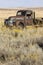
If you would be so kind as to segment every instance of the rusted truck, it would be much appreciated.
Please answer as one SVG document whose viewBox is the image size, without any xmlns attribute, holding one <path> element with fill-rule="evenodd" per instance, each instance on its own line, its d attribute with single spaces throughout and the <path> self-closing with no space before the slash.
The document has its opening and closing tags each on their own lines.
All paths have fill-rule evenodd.
<svg viewBox="0 0 43 65">
<path fill-rule="evenodd" d="M 11 16 L 7 19 L 5 19 L 4 24 L 7 26 L 12 26 L 10 27 L 14 26 L 21 27 L 23 28 L 27 26 L 32 25 L 42 24 L 43 22 L 41 18 L 40 20 L 35 18 L 35 12 L 34 12 L 31 10 L 20 10 L 18 11 L 17 12 L 16 16 Z"/>
</svg>

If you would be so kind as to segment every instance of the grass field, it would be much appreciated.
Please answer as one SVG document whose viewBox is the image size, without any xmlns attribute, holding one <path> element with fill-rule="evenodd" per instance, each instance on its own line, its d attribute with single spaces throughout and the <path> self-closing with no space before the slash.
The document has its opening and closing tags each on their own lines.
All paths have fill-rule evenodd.
<svg viewBox="0 0 43 65">
<path fill-rule="evenodd" d="M 23 29 L 19 29 L 15 27 L 9 28 L 10 27 L 6 28 L 6 26 L 2 23 L 4 23 L 4 19 L 9 17 L 10 16 L 16 15 L 15 11 L 16 12 L 18 11 L 16 10 L 11 9 L 13 10 L 7 10 L 3 9 L 5 10 L 0 10 L 0 65 L 43 65 L 43 27 L 39 27 L 29 26 Z M 36 10 L 37 14 L 36 17 L 43 17 L 43 16 L 41 12 L 43 12 L 43 9 L 42 11 L 40 10 L 39 9 L 39 14 Z"/>
</svg>

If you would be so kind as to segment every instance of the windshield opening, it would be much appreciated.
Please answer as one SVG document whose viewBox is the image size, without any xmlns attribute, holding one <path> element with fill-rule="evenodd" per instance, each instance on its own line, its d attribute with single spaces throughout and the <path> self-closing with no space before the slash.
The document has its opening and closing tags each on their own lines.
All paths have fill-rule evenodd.
<svg viewBox="0 0 43 65">
<path fill-rule="evenodd" d="M 25 16 L 26 12 L 27 11 L 20 11 L 16 14 L 20 16 L 22 16 L 20 15 Z"/>
</svg>

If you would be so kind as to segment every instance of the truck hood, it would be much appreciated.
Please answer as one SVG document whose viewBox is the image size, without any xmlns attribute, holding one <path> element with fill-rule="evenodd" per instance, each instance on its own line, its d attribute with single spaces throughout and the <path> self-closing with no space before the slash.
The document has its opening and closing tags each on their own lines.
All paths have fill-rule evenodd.
<svg viewBox="0 0 43 65">
<path fill-rule="evenodd" d="M 24 20 L 24 16 L 13 16 L 10 18 L 14 18 L 16 20 Z"/>
</svg>

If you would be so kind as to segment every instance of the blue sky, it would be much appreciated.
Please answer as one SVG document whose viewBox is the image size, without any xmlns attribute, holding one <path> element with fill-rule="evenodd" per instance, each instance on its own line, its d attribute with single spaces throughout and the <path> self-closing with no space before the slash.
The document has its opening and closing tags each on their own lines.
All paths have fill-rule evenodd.
<svg viewBox="0 0 43 65">
<path fill-rule="evenodd" d="M 0 0 L 0 8 L 10 8 L 23 7 L 43 7 L 43 0 Z"/>
</svg>

